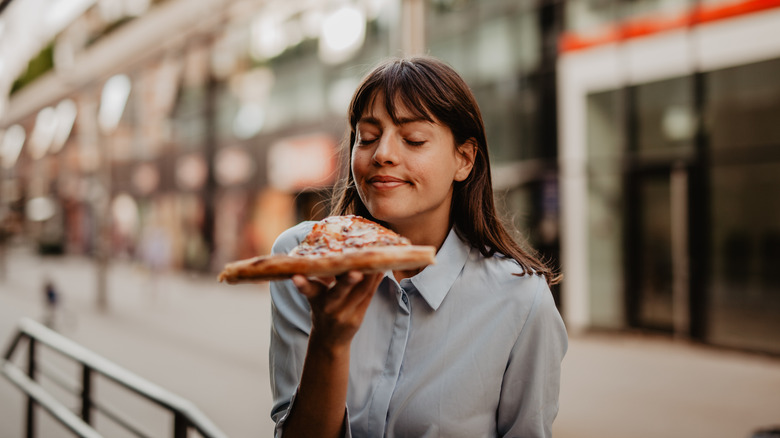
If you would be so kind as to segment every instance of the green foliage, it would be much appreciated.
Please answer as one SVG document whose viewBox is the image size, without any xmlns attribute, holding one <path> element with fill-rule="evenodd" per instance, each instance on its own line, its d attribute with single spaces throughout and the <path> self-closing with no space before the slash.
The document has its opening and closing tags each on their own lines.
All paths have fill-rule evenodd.
<svg viewBox="0 0 780 438">
<path fill-rule="evenodd" d="M 11 90 L 11 94 L 15 93 L 52 69 L 54 64 L 53 57 L 54 46 L 53 43 L 46 47 L 34 58 L 29 63 L 27 69 L 14 83 Z"/>
</svg>

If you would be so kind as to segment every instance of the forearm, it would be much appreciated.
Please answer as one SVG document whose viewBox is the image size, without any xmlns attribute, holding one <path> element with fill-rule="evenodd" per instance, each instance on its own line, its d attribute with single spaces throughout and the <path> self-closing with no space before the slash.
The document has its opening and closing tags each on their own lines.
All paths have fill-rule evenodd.
<svg viewBox="0 0 780 438">
<path fill-rule="evenodd" d="M 337 277 L 334 285 L 319 281 L 313 282 L 302 276 L 293 276 L 293 282 L 298 289 L 309 301 L 311 309 L 312 327 L 308 341 L 307 350 L 298 386 L 296 398 L 283 428 L 285 437 L 341 437 L 344 433 L 344 422 L 349 374 L 351 340 L 359 328 L 373 295 L 383 276 L 379 273 L 365 276 L 358 272 L 351 272 Z"/>
<path fill-rule="evenodd" d="M 348 345 L 341 348 L 324 347 L 314 339 L 310 339 L 299 385 L 295 401 L 288 417 L 284 424 L 284 438 L 309 437 L 315 436 L 324 438 L 344 436 L 344 431 L 350 354 Z"/>
</svg>

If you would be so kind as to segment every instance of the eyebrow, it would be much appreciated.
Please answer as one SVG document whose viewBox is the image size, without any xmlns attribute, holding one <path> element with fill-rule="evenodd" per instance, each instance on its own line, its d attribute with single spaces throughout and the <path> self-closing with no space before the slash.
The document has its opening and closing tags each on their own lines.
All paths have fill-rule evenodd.
<svg viewBox="0 0 780 438">
<path fill-rule="evenodd" d="M 399 125 L 403 125 L 412 123 L 421 122 L 431 123 L 431 121 L 424 117 L 420 116 L 416 117 L 405 117 L 397 119 Z M 380 120 L 374 117 L 370 116 L 364 116 L 359 119 L 357 123 L 366 123 L 378 126 L 382 125 L 381 124 Z"/>
</svg>

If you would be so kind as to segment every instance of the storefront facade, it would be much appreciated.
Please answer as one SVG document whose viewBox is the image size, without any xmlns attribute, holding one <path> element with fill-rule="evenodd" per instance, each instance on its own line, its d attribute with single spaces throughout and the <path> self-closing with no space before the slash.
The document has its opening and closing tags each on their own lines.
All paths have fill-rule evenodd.
<svg viewBox="0 0 780 438">
<path fill-rule="evenodd" d="M 562 40 L 563 53 L 559 61 L 560 151 L 563 242 L 563 263 L 568 277 L 563 290 L 569 327 L 575 330 L 592 328 L 656 330 L 717 345 L 780 354 L 780 285 L 778 281 L 780 220 L 780 131 L 776 122 L 780 113 L 780 41 L 774 36 L 780 19 L 780 5 L 744 3 L 742 8 L 717 4 L 643 21 L 642 31 L 630 34 L 638 20 L 622 23 L 622 33 L 592 37 L 572 34 Z"/>
</svg>

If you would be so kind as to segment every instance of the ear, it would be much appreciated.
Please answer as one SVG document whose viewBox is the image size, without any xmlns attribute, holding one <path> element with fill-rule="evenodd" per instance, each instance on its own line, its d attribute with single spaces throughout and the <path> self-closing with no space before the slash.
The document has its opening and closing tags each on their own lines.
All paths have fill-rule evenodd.
<svg viewBox="0 0 780 438">
<path fill-rule="evenodd" d="M 458 160 L 458 166 L 453 179 L 460 182 L 468 178 L 475 162 L 477 151 L 477 146 L 474 138 L 470 138 L 462 144 L 456 147 L 456 152 Z"/>
</svg>

